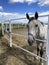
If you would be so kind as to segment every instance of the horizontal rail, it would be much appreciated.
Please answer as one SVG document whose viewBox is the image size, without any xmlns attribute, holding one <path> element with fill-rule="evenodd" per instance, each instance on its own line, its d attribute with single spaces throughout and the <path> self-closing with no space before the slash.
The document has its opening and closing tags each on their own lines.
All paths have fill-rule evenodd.
<svg viewBox="0 0 49 65">
<path fill-rule="evenodd" d="M 28 37 L 20 34 L 12 33 L 10 34 L 22 37 L 26 38 Z"/>
<path fill-rule="evenodd" d="M 12 33 L 11 32 L 12 35 L 19 36 L 24 38 L 28 38 L 28 37 L 20 34 Z M 47 39 L 43 40 L 35 38 L 37 39 L 34 40 L 46 43 L 47 41 Z M 9 32 L 7 31 L 7 33 L 11 33 Z"/>
<path fill-rule="evenodd" d="M 5 32 L 9 34 L 10 33 L 13 35 L 22 37 L 27 38 L 27 36 L 22 35 L 14 33 L 12 33 L 8 31 Z"/>
<path fill-rule="evenodd" d="M 47 40 L 44 40 L 36 39 L 36 41 L 37 41 L 45 42 L 46 44 Z"/>
<path fill-rule="evenodd" d="M 25 18 L 27 17 L 22 17 L 22 18 L 10 19 L 10 21 L 17 20 L 27 19 Z M 39 17 L 44 17 L 49 16 L 49 15 L 39 15 Z"/>
<path fill-rule="evenodd" d="M 21 47 L 16 45 L 16 44 L 13 43 L 13 47 L 14 46 L 26 52 L 35 57 L 37 57 L 42 60 L 45 61 L 47 61 L 47 59 L 45 59 L 29 51 Z M 9 41 L 9 40 L 5 35 L 4 37 Z"/>
<path fill-rule="evenodd" d="M 2 21 L 5 22 L 10 21 L 8 22 L 15 20 L 22 20 L 27 18 L 25 17 L 20 18 L 10 19 L 9 19 Z M 44 17 L 49 16 L 49 14 L 47 15 L 39 15 L 39 17 Z"/>
<path fill-rule="evenodd" d="M 11 34 L 22 37 L 26 38 L 28 37 L 23 35 L 12 33 Z M 35 39 L 36 41 L 45 42 L 46 44 L 47 40 L 45 40 Z"/>
<path fill-rule="evenodd" d="M 25 38 L 29 38 L 26 36 L 14 33 L 10 33 L 13 35 L 18 36 Z M 37 38 L 34 40 L 46 43 L 47 42 L 46 38 L 45 40 L 37 39 Z M 8 31 L 7 32 L 8 34 Z"/>
<path fill-rule="evenodd" d="M 29 51 L 21 47 L 16 45 L 17 44 L 13 44 L 14 46 L 26 52 L 35 57 L 37 57 L 44 61 L 47 61 L 47 59 L 45 59 Z"/>
</svg>

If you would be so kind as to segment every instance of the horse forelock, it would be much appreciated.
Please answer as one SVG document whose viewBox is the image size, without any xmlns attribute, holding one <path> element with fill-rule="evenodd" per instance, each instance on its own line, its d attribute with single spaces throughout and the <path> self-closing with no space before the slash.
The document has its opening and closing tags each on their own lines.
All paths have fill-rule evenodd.
<svg viewBox="0 0 49 65">
<path fill-rule="evenodd" d="M 34 17 L 31 17 L 29 21 L 31 21 L 35 19 Z"/>
</svg>

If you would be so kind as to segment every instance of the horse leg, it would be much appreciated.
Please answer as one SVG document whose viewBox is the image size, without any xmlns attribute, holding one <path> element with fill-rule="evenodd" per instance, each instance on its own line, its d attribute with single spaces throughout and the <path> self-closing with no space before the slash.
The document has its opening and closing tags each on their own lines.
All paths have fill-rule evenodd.
<svg viewBox="0 0 49 65">
<path fill-rule="evenodd" d="M 37 42 L 37 55 L 39 55 L 39 44 Z M 39 58 L 37 57 L 36 57 L 37 59 Z"/>
<path fill-rule="evenodd" d="M 39 55 L 39 44 L 37 42 L 37 55 Z"/>
<path fill-rule="evenodd" d="M 40 49 L 40 57 L 43 57 L 43 51 L 44 53 L 43 48 L 44 44 L 43 46 L 44 43 L 43 43 Z M 41 58 L 40 61 L 42 64 L 43 65 L 42 60 Z"/>
</svg>

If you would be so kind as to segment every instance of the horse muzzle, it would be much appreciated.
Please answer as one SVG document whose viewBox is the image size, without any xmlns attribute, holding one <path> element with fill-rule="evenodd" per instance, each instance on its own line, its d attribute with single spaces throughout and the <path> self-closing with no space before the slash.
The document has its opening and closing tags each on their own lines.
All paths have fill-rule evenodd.
<svg viewBox="0 0 49 65">
<path fill-rule="evenodd" d="M 28 34 L 28 42 L 29 46 L 33 46 L 31 45 L 33 44 L 35 40 L 33 34 L 29 33 Z"/>
<path fill-rule="evenodd" d="M 34 41 L 29 39 L 28 40 L 29 47 L 30 45 L 31 47 Z"/>
</svg>

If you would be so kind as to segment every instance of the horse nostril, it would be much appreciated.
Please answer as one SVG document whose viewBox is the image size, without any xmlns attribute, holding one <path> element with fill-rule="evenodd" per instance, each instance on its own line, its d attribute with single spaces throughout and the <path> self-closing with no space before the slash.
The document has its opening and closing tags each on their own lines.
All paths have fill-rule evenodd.
<svg viewBox="0 0 49 65">
<path fill-rule="evenodd" d="M 38 27 L 37 23 L 35 26 L 36 27 Z"/>
</svg>

